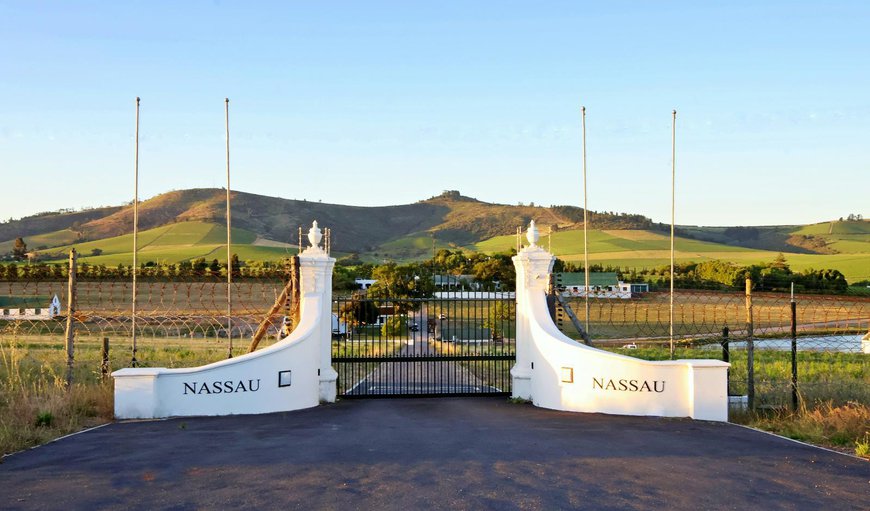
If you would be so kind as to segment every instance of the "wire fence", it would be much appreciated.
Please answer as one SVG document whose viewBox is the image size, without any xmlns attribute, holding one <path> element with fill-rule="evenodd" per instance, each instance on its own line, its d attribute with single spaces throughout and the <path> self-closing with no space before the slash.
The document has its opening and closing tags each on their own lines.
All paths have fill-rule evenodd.
<svg viewBox="0 0 870 511">
<path fill-rule="evenodd" d="M 244 353 L 253 334 L 264 319 L 268 319 L 267 334 L 261 345 L 275 339 L 283 324 L 284 309 L 269 318 L 264 317 L 287 283 L 282 277 L 236 279 L 232 285 L 233 306 L 230 332 L 227 311 L 227 282 L 218 276 L 210 279 L 200 278 L 194 281 L 159 279 L 139 280 L 137 287 L 137 340 L 141 343 L 137 357 L 139 363 L 146 366 L 164 362 L 149 359 L 149 355 L 164 346 L 185 347 L 213 352 L 205 361 L 215 361 L 226 357 L 231 335 L 234 341 L 234 353 Z M 0 281 L 0 337 L 11 341 L 30 344 L 63 343 L 68 301 L 68 281 L 62 280 Z M 131 281 L 95 280 L 77 280 L 75 286 L 77 306 L 72 318 L 77 343 L 98 344 L 106 337 L 110 338 L 113 350 L 132 349 L 132 285 Z M 60 305 L 59 310 L 50 310 L 55 296 Z"/>
<path fill-rule="evenodd" d="M 848 401 L 870 403 L 870 341 L 861 340 L 870 330 L 870 299 L 846 296 L 775 293 L 744 293 L 686 290 L 678 290 L 674 300 L 674 338 L 676 358 L 719 358 L 733 364 L 729 374 L 729 395 L 742 397 L 749 406 L 762 407 L 796 406 L 800 401 L 815 402 L 830 400 L 840 403 Z M 587 327 L 592 344 L 600 348 L 651 360 L 670 359 L 670 297 L 668 293 L 641 293 L 629 299 L 590 297 L 588 317 L 584 298 L 569 298 L 556 303 L 554 314 L 557 323 L 564 333 L 576 339 L 582 339 L 581 331 Z"/>
<path fill-rule="evenodd" d="M 802 400 L 870 403 L 870 343 L 861 340 L 870 331 L 870 298 L 848 296 L 799 294 L 794 297 L 794 321 L 792 314 L 792 298 L 786 293 L 739 293 L 679 289 L 674 304 L 674 339 L 677 358 L 715 358 L 730 361 L 729 394 L 751 400 L 751 406 L 793 406 L 795 396 Z M 255 278 L 238 278 L 232 284 L 233 302 L 232 332 L 227 332 L 226 283 L 221 277 L 181 280 L 176 277 L 141 279 L 138 285 L 137 337 L 139 344 L 138 360 L 143 366 L 168 364 L 157 352 L 167 346 L 199 355 L 172 359 L 169 366 L 216 361 L 226 357 L 230 334 L 234 338 L 234 353 L 243 354 L 250 339 L 285 286 L 287 276 L 275 275 Z M 627 298 L 590 298 L 588 318 L 583 298 L 566 297 L 555 303 L 554 318 L 564 333 L 578 340 L 587 324 L 591 342 L 597 347 L 651 360 L 670 358 L 669 294 L 654 292 Z M 0 280 L 0 340 L 63 350 L 68 280 L 17 280 Z M 77 347 L 83 343 L 98 350 L 104 337 L 111 338 L 113 368 L 124 366 L 129 357 L 118 357 L 118 352 L 129 353 L 132 333 L 131 310 L 132 284 L 128 280 L 82 279 L 76 282 L 77 307 L 73 318 Z M 280 310 L 269 320 L 263 346 L 276 338 L 286 311 Z M 49 311 L 56 295 L 61 309 Z"/>
</svg>

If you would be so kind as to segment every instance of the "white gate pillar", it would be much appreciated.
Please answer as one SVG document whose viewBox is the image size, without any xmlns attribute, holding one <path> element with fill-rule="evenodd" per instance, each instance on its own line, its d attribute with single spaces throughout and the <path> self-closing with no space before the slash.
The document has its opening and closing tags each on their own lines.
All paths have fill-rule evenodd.
<svg viewBox="0 0 870 511">
<path fill-rule="evenodd" d="M 290 334 L 272 345 L 240 356 L 193 368 L 125 368 L 113 373 L 115 384 L 115 417 L 121 419 L 208 415 L 254 414 L 296 410 L 335 400 L 337 375 L 331 366 L 332 271 L 335 261 L 319 245 L 323 235 L 315 222 L 308 235 L 311 246 L 300 254 L 300 320 Z"/>
<path fill-rule="evenodd" d="M 332 328 L 332 275 L 335 262 L 320 245 L 322 233 L 315 220 L 308 233 L 308 239 L 311 245 L 299 255 L 300 265 L 300 281 L 301 291 L 300 295 L 301 309 L 308 307 L 316 307 L 320 309 L 319 317 L 323 319 L 317 327 L 318 331 L 316 335 L 320 341 L 318 363 L 319 389 L 319 398 L 321 402 L 335 402 L 337 393 L 337 373 L 332 366 L 331 356 L 332 350 L 331 344 Z M 305 310 L 300 310 L 300 316 L 304 314 Z"/>
<path fill-rule="evenodd" d="M 536 244 L 539 236 L 533 221 L 526 235 L 531 245 L 521 250 L 513 259 L 517 271 L 516 294 L 516 364 L 511 370 L 514 397 L 531 400 L 534 405 L 557 410 L 628 415 L 647 415 L 721 421 L 727 420 L 727 377 L 728 363 L 710 359 L 688 360 L 647 361 L 589 347 L 565 336 L 552 321 L 546 302 L 546 292 L 555 258 Z"/>
<path fill-rule="evenodd" d="M 539 238 L 539 234 L 533 220 L 527 232 L 527 236 L 530 246 L 523 248 L 517 255 L 512 258 L 516 269 L 516 362 L 511 370 L 512 382 L 512 398 L 531 399 L 532 395 L 531 380 L 533 359 L 532 354 L 533 346 L 529 309 L 526 304 L 530 295 L 534 293 L 546 294 L 549 284 L 549 277 L 556 258 L 536 244 Z"/>
</svg>

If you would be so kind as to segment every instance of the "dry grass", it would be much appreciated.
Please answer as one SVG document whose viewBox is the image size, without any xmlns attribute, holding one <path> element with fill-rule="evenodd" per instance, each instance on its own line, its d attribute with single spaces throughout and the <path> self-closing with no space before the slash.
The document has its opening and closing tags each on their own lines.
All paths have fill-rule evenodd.
<svg viewBox="0 0 870 511">
<path fill-rule="evenodd" d="M 38 445 L 70 433 L 111 421 L 113 413 L 113 392 L 110 384 L 74 384 L 69 390 L 62 385 L 43 381 L 27 387 L 22 387 L 10 392 L 3 388 L 3 396 L 0 400 L 0 412 L 3 416 L 0 422 L 0 453 L 5 454 Z"/>
<path fill-rule="evenodd" d="M 852 402 L 837 406 L 830 401 L 813 408 L 802 407 L 796 412 L 782 410 L 760 411 L 737 418 L 736 422 L 744 423 L 748 425 L 794 439 L 828 447 L 845 452 L 850 452 L 870 460 L 870 406 L 863 404 Z"/>
<path fill-rule="evenodd" d="M 103 382 L 100 378 L 99 338 L 77 337 L 73 385 L 67 389 L 65 382 L 66 360 L 62 337 L 54 336 L 22 336 L 0 335 L 0 454 L 7 454 L 47 442 L 64 435 L 111 421 L 113 417 L 113 386 L 111 381 Z M 187 340 L 183 343 L 177 340 L 162 343 L 152 339 L 145 339 L 140 346 L 140 359 L 143 365 L 171 367 L 196 366 L 222 359 L 226 356 L 226 341 Z M 129 365 L 130 354 L 126 346 L 113 345 L 110 362 L 112 369 Z M 240 346 L 238 352 L 242 352 L 246 346 Z"/>
<path fill-rule="evenodd" d="M 57 367 L 47 363 L 35 363 L 27 349 L 14 341 L 0 339 L 0 453 L 6 454 L 37 445 L 76 431 L 110 421 L 113 415 L 113 392 L 110 384 L 92 380 L 66 387 L 65 380 Z"/>
</svg>

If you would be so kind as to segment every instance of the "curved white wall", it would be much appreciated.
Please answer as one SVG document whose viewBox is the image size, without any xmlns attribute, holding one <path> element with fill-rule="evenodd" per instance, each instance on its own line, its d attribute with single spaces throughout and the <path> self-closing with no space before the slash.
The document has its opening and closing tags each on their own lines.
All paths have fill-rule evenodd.
<svg viewBox="0 0 870 511">
<path fill-rule="evenodd" d="M 331 275 L 334 261 L 318 248 L 313 246 L 300 256 L 300 278 L 301 284 L 300 323 L 289 336 L 266 348 L 234 358 L 199 367 L 178 369 L 156 368 L 126 368 L 113 373 L 115 384 L 115 417 L 121 419 L 184 416 L 252 414 L 294 410 L 316 406 L 321 401 L 334 401 L 336 376 L 331 366 Z"/>
<path fill-rule="evenodd" d="M 579 343 L 563 335 L 552 322 L 546 304 L 546 290 L 554 257 L 539 247 L 533 245 L 522 250 L 514 259 L 517 270 L 517 362 L 512 371 L 515 397 L 530 399 L 537 406 L 559 410 L 630 415 L 649 415 L 727 421 L 727 363 L 716 360 L 647 361 L 596 349 Z"/>
</svg>

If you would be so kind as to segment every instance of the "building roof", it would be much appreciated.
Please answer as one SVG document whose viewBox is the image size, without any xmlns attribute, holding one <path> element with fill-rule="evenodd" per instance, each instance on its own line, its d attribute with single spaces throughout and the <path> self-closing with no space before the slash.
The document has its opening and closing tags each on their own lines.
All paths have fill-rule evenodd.
<svg viewBox="0 0 870 511">
<path fill-rule="evenodd" d="M 453 275 L 434 275 L 433 279 L 436 286 L 453 285 L 459 285 L 463 283 L 470 283 L 474 281 L 474 275 L 461 275 L 457 276 Z"/>
<path fill-rule="evenodd" d="M 554 274 L 556 287 L 585 286 L 585 274 L 582 272 L 564 272 Z M 618 283 L 618 278 L 616 272 L 589 272 L 589 280 L 590 286 L 616 286 Z"/>
</svg>

